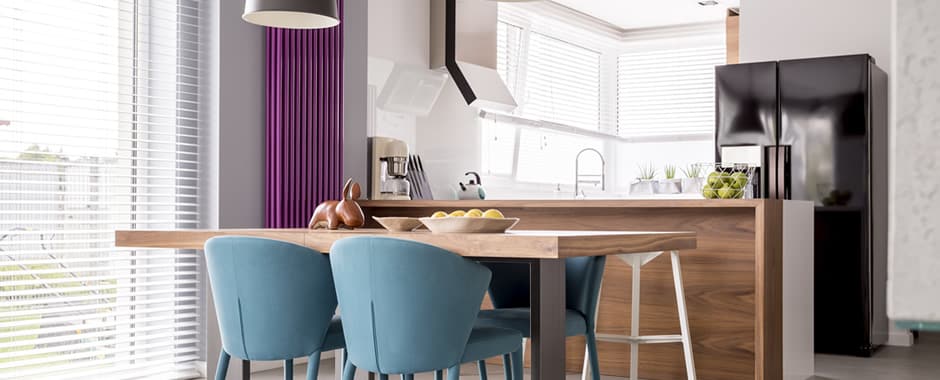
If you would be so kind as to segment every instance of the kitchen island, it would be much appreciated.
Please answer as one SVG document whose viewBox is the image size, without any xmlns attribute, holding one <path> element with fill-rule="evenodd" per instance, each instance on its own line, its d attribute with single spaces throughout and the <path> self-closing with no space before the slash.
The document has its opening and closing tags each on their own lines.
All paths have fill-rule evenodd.
<svg viewBox="0 0 940 380">
<path fill-rule="evenodd" d="M 361 201 L 370 227 L 377 227 L 370 216 L 430 216 L 434 211 L 499 208 L 506 216 L 522 218 L 515 230 L 658 231 L 693 231 L 697 233 L 697 248 L 683 252 L 682 267 L 698 379 L 805 379 L 813 374 L 813 208 L 810 202 L 768 200 L 496 200 L 489 201 Z M 599 355 L 602 374 L 625 377 L 630 369 L 629 346 L 620 338 L 629 334 L 631 269 L 619 260 L 612 259 L 607 262 L 602 288 L 598 322 Z M 641 289 L 640 331 L 642 335 L 671 334 L 679 330 L 669 259 L 662 255 L 645 266 Z M 640 346 L 639 375 L 645 379 L 684 379 L 682 350 L 679 344 L 655 344 Z M 584 338 L 568 338 L 566 359 L 568 371 L 581 371 L 584 349 Z"/>
</svg>

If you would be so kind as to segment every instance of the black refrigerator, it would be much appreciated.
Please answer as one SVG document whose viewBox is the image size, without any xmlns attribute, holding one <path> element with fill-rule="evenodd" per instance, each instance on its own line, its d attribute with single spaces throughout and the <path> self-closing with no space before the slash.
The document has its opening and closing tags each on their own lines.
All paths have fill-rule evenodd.
<svg viewBox="0 0 940 380">
<path fill-rule="evenodd" d="M 888 86 L 886 73 L 877 66 L 869 55 L 841 56 L 727 65 L 716 67 L 716 161 L 745 146 L 760 152 L 760 185 L 756 193 L 768 198 L 807 200 L 815 203 L 815 352 L 867 356 L 887 340 L 888 321 L 886 311 L 887 233 L 887 200 Z"/>
</svg>

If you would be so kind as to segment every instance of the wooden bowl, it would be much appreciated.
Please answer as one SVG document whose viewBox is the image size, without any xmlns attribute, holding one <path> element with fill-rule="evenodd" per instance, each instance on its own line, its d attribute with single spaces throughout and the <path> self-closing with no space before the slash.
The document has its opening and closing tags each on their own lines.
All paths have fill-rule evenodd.
<svg viewBox="0 0 940 380">
<path fill-rule="evenodd" d="M 372 218 L 389 231 L 402 232 L 407 232 L 412 231 L 422 225 L 422 223 L 418 218 L 408 217 L 374 217 Z"/>
<path fill-rule="evenodd" d="M 419 220 L 433 233 L 503 233 L 513 227 L 519 220 L 519 218 L 506 218 L 498 219 L 486 218 L 456 217 L 450 217 L 434 218 L 426 217 Z"/>
</svg>

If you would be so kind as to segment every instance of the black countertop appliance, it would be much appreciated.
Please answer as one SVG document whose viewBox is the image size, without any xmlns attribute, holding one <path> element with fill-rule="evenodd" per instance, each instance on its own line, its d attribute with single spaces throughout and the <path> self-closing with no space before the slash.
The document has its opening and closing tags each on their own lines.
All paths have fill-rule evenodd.
<svg viewBox="0 0 940 380">
<path fill-rule="evenodd" d="M 869 55 L 842 56 L 727 65 L 716 67 L 716 162 L 728 161 L 734 150 L 747 149 L 759 152 L 761 167 L 761 193 L 763 197 L 813 201 L 815 205 L 815 348 L 817 352 L 868 356 L 887 340 L 888 322 L 886 313 L 887 209 L 888 78 Z"/>
</svg>

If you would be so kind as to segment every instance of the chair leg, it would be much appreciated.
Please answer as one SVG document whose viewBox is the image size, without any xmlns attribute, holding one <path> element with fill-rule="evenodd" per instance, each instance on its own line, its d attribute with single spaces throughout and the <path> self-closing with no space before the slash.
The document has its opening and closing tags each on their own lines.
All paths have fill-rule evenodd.
<svg viewBox="0 0 940 380">
<path fill-rule="evenodd" d="M 286 359 L 284 362 L 284 380 L 293 380 L 293 359 Z"/>
<path fill-rule="evenodd" d="M 585 372 L 589 371 L 591 376 L 590 380 L 600 380 L 600 375 L 599 362 L 596 338 L 595 334 L 591 331 L 585 336 L 586 340 L 585 361 Z M 586 373 L 583 373 L 582 379 L 586 380 Z"/>
<path fill-rule="evenodd" d="M 511 355 L 509 354 L 505 354 L 502 356 L 504 371 L 504 376 L 505 380 L 512 380 L 512 368 Z"/>
<path fill-rule="evenodd" d="M 230 355 L 223 350 L 221 350 L 218 362 L 215 376 L 215 380 L 225 380 L 227 373 L 230 361 Z"/>
<path fill-rule="evenodd" d="M 401 380 L 414 380 L 414 374 L 401 374 Z"/>
<path fill-rule="evenodd" d="M 478 364 L 478 369 L 480 380 L 487 380 L 487 374 L 486 365 L 484 360 L 480 360 L 476 363 Z M 509 380 L 508 377 L 507 380 Z"/>
<path fill-rule="evenodd" d="M 386 374 L 379 374 L 379 380 L 388 380 L 388 375 Z"/>
<path fill-rule="evenodd" d="M 436 370 L 434 373 L 434 379 L 437 380 L 443 380 L 443 370 Z"/>
<path fill-rule="evenodd" d="M 447 376 L 448 380 L 459 380 L 460 378 L 460 365 L 459 363 L 447 369 Z"/>
<path fill-rule="evenodd" d="M 352 362 L 347 360 L 345 365 L 344 367 L 343 376 L 343 380 L 354 380 L 355 373 L 356 369 Z"/>
<path fill-rule="evenodd" d="M 631 297 L 631 321 L 630 336 L 634 337 L 639 336 L 639 319 L 640 297 L 640 280 L 642 263 L 639 261 L 634 261 L 631 265 L 632 272 Z M 630 373 L 629 380 L 638 380 L 638 368 L 639 364 L 638 357 L 638 345 L 635 341 L 630 343 Z"/>
<path fill-rule="evenodd" d="M 316 380 L 318 376 L 319 368 L 321 357 L 321 353 L 317 351 L 308 356 L 306 380 Z"/>
<path fill-rule="evenodd" d="M 681 336 L 687 376 L 688 380 L 695 380 L 696 376 L 690 335 L 687 309 L 686 305 L 678 251 L 671 251 L 670 255 L 672 264 L 674 283 L 679 317 Z"/>
<path fill-rule="evenodd" d="M 523 347 L 515 351 L 510 354 L 511 358 L 512 374 L 512 380 L 523 380 L 524 376 L 524 345 Z"/>
</svg>

